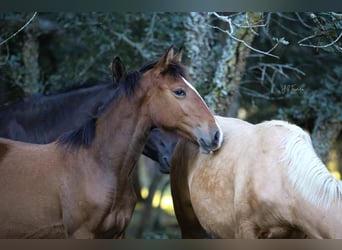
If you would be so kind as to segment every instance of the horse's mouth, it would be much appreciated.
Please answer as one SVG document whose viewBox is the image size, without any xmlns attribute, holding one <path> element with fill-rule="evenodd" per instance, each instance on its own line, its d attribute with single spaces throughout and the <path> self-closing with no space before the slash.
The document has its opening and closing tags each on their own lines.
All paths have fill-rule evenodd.
<svg viewBox="0 0 342 250">
<path fill-rule="evenodd" d="M 206 143 L 206 142 L 202 137 L 199 141 L 200 147 L 200 152 L 203 153 L 207 154 L 211 154 L 219 148 L 217 143 L 212 143 L 210 144 Z"/>
</svg>

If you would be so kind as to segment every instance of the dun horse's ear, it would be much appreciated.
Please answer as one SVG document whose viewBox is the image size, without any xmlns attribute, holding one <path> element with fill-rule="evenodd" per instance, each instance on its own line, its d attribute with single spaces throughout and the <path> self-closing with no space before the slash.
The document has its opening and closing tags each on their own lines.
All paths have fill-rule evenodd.
<svg viewBox="0 0 342 250">
<path fill-rule="evenodd" d="M 160 68 L 161 70 L 165 69 L 165 67 L 169 64 L 170 60 L 174 57 L 174 51 L 173 46 L 170 46 L 169 48 L 163 56 L 158 62 L 155 67 L 156 68 Z"/>
<path fill-rule="evenodd" d="M 112 62 L 112 69 L 113 83 L 115 88 L 118 84 L 121 78 L 125 73 L 125 67 L 120 58 L 119 57 L 115 57 Z"/>
<path fill-rule="evenodd" d="M 182 59 L 182 53 L 183 51 L 182 46 L 175 55 L 174 58 L 174 60 L 179 63 L 180 63 Z"/>
</svg>

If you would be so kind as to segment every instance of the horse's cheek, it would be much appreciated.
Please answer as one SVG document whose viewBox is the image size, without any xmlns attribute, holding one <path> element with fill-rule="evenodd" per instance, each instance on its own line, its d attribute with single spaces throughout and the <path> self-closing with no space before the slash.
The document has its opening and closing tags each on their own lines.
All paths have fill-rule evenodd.
<svg viewBox="0 0 342 250">
<path fill-rule="evenodd" d="M 159 101 L 155 101 L 150 103 L 150 115 L 152 119 L 152 123 L 157 127 L 159 127 L 169 129 L 174 129 L 178 120 L 179 120 L 177 116 L 176 115 L 178 111 L 178 107 L 174 105 L 174 103 L 170 101 L 170 95 L 166 95 L 162 97 L 164 98 L 158 98 Z M 168 107 L 169 112 L 164 112 L 166 111 L 161 108 L 164 107 Z"/>
</svg>

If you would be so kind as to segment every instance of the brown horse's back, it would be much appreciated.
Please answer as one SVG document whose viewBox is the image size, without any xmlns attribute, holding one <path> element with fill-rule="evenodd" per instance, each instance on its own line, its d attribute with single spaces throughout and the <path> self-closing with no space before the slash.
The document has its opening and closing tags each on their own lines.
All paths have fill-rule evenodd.
<svg viewBox="0 0 342 250">
<path fill-rule="evenodd" d="M 45 145 L 36 145 L 18 142 L 0 138 L 0 198 L 1 202 L 0 211 L 0 219 L 1 223 L 0 230 L 0 238 L 38 238 L 42 237 L 49 238 L 59 238 L 64 236 L 64 232 L 61 219 L 60 199 L 58 190 L 59 184 L 58 170 L 51 168 L 51 163 L 57 154 L 52 155 L 50 148 L 55 146 L 53 144 Z"/>
</svg>

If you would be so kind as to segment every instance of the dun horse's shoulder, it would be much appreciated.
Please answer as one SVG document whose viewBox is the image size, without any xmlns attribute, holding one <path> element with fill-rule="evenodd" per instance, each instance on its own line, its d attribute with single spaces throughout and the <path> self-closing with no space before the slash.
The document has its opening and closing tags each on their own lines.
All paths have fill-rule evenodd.
<svg viewBox="0 0 342 250">
<path fill-rule="evenodd" d="M 223 132 L 225 140 L 229 141 L 233 138 L 244 136 L 249 133 L 253 132 L 253 127 L 254 125 L 250 123 L 240 119 L 236 118 L 225 117 L 215 116 L 215 117 Z M 227 143 L 222 143 L 225 144 Z"/>
<path fill-rule="evenodd" d="M 238 128 L 243 128 L 247 127 L 252 126 L 252 124 L 243 120 L 236 118 L 227 117 L 215 116 L 216 119 L 219 124 L 223 130 L 225 130 L 230 131 L 231 129 Z"/>
<path fill-rule="evenodd" d="M 265 121 L 259 124 L 262 126 L 268 128 L 272 127 L 283 128 L 289 131 L 298 133 L 301 134 L 306 132 L 303 129 L 296 125 L 290 123 L 286 121 L 280 120 L 272 120 L 268 121 Z"/>
<path fill-rule="evenodd" d="M 260 123 L 260 126 L 262 126 L 266 128 L 275 128 L 279 130 L 279 129 L 283 131 L 289 135 L 298 137 L 303 139 L 309 143 L 311 143 L 311 140 L 309 134 L 300 127 L 294 124 L 292 124 L 286 121 L 278 120 L 270 120 L 272 121 L 267 121 Z"/>
</svg>

